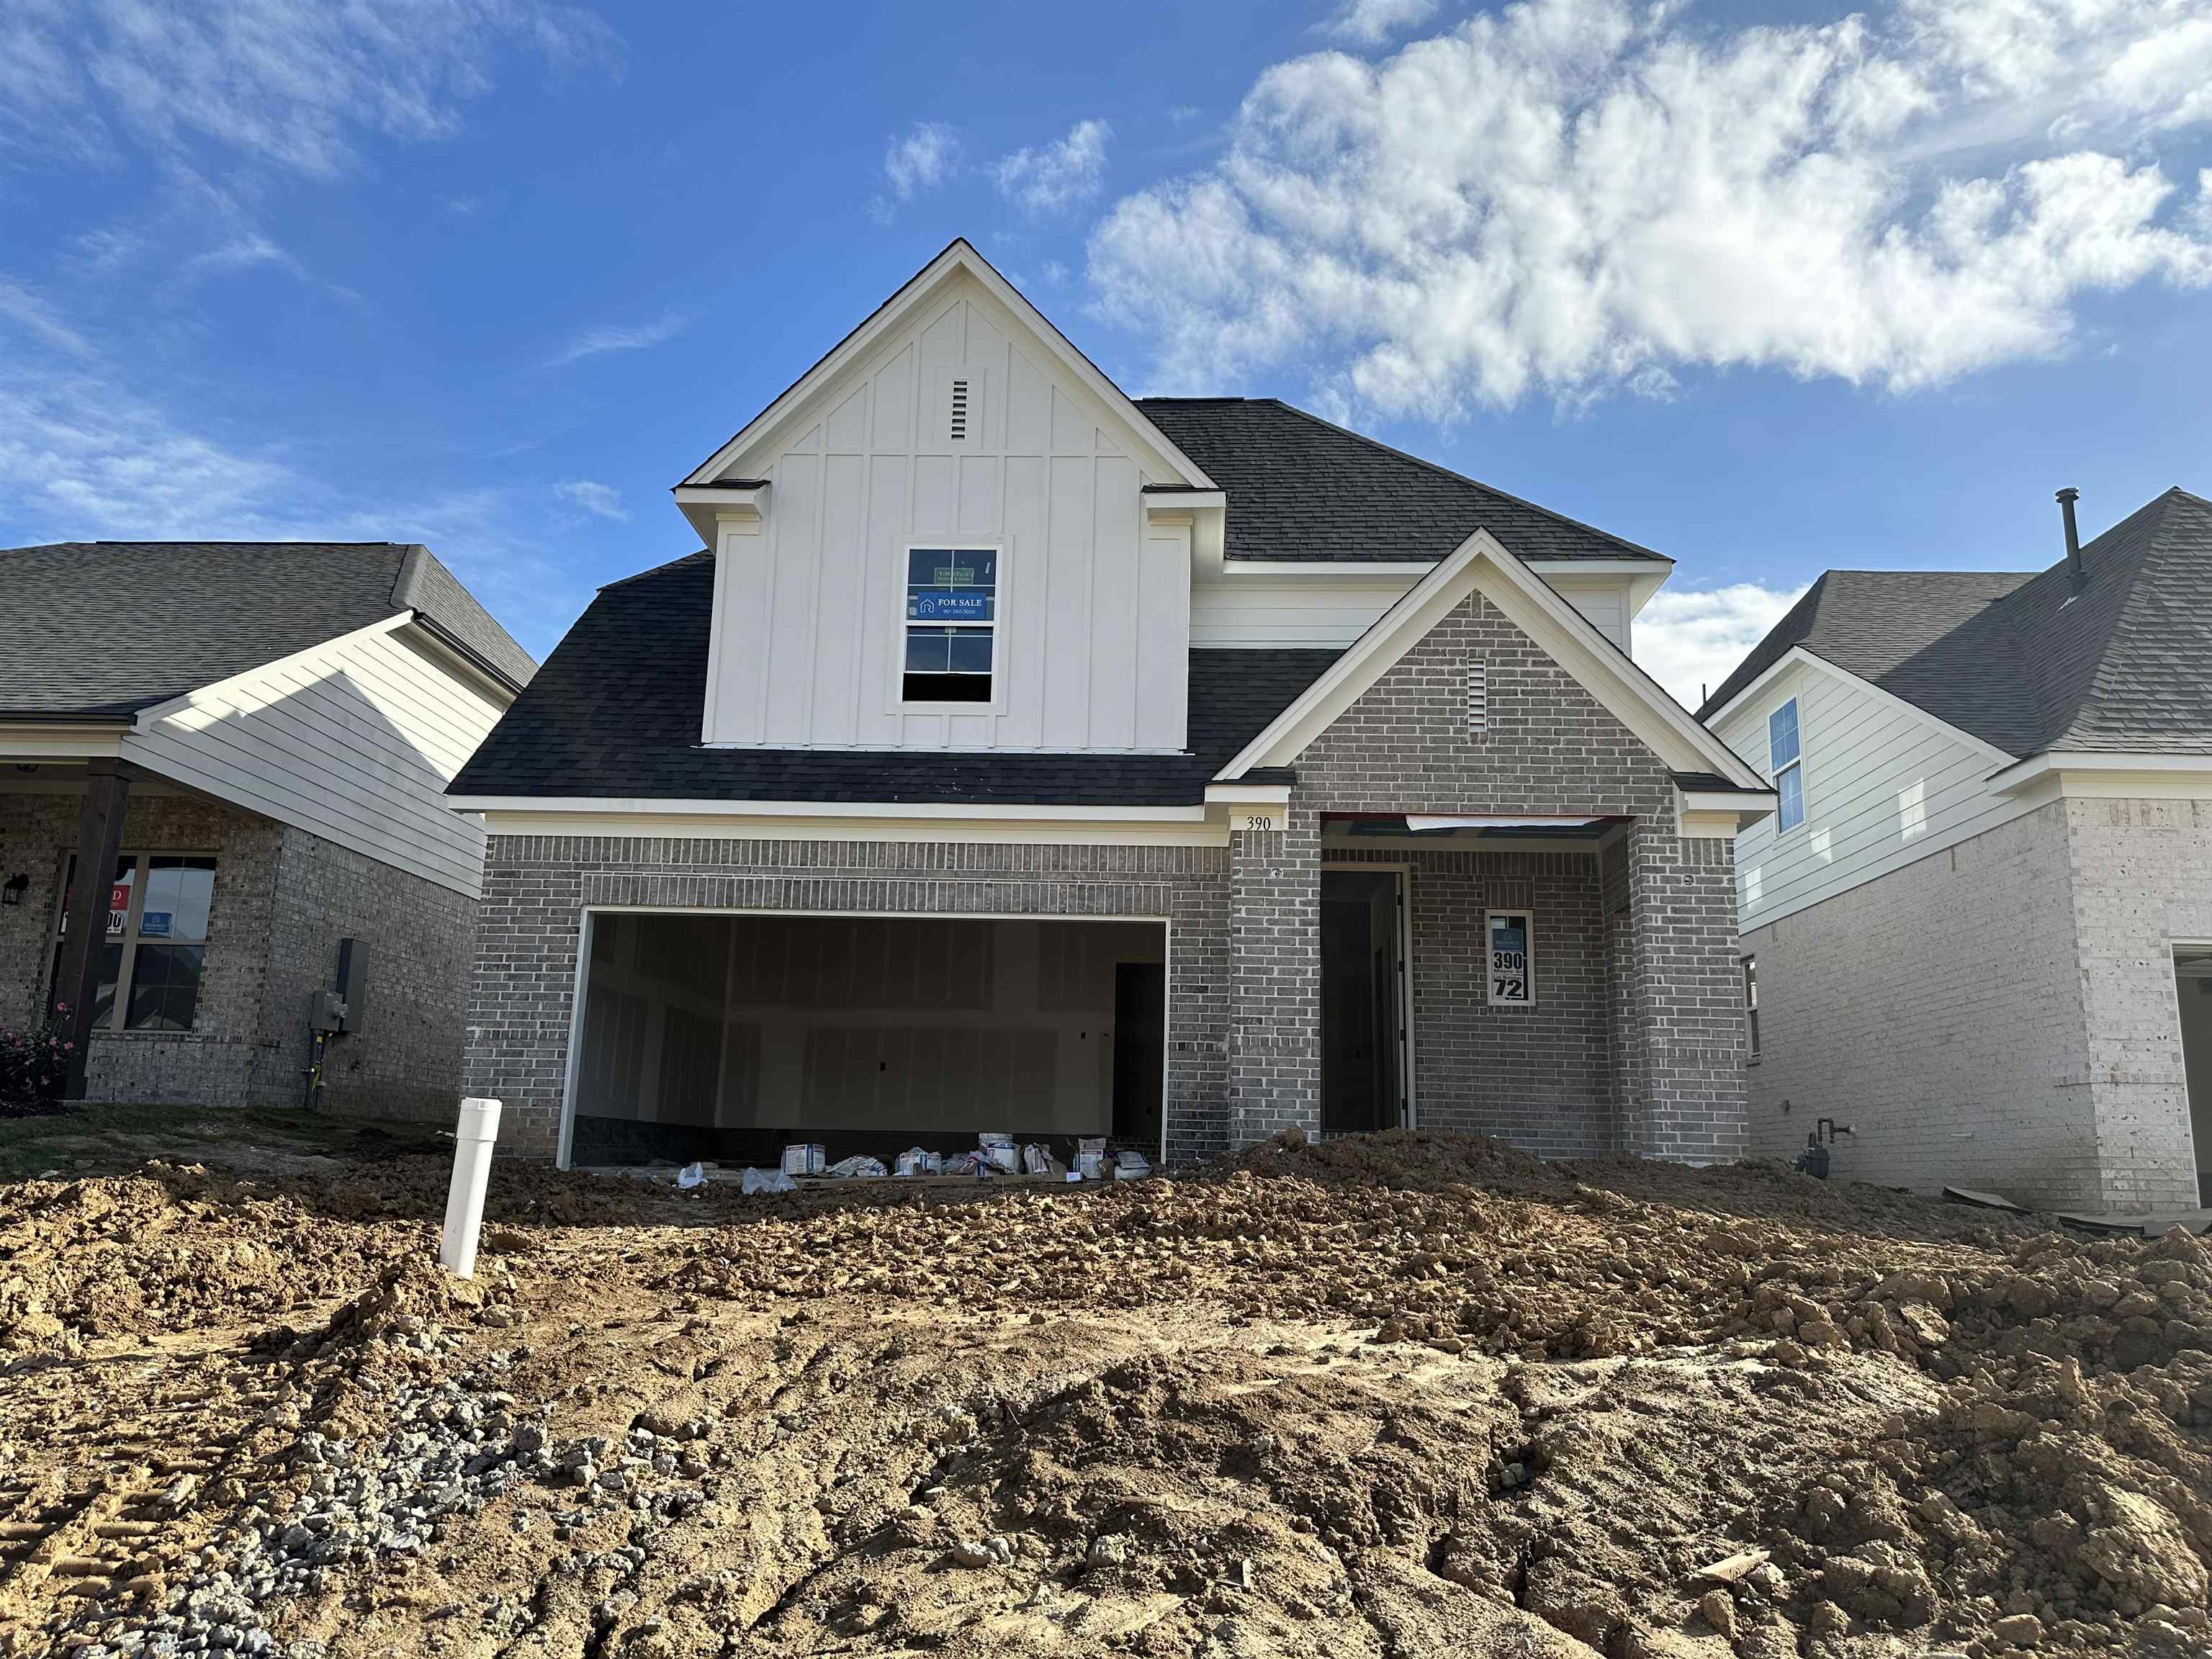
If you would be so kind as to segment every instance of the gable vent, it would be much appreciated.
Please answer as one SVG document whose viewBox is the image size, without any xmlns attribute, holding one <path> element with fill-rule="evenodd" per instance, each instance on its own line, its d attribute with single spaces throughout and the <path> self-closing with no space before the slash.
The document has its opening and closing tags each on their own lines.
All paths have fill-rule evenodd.
<svg viewBox="0 0 2212 1659">
<path fill-rule="evenodd" d="M 948 436 L 952 442 L 966 442 L 969 434 L 969 382 L 967 378 L 954 378 L 951 382 Z"/>
<path fill-rule="evenodd" d="M 1487 729 L 1486 662 L 1483 659 L 1477 659 L 1468 661 L 1466 672 L 1466 690 L 1468 727 L 1470 738 L 1479 740 L 1483 738 Z"/>
</svg>

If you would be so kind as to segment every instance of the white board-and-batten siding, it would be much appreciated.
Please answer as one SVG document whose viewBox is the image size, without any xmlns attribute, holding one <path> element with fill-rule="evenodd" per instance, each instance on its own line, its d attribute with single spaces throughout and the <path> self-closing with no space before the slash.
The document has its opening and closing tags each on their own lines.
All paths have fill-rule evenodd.
<svg viewBox="0 0 2212 1659">
<path fill-rule="evenodd" d="M 1188 529 L 1149 530 L 1142 505 L 1145 471 L 1137 435 L 1087 390 L 1054 369 L 1024 328 L 975 283 L 962 278 L 914 322 L 798 409 L 732 465 L 726 477 L 764 478 L 770 489 L 762 523 L 720 525 L 705 741 L 743 745 L 965 750 L 1179 750 L 1185 742 L 1190 591 Z M 901 705 L 907 550 L 913 546 L 1000 548 L 994 701 L 974 712 L 915 711 Z M 943 417 L 945 380 L 957 369 L 969 380 L 969 434 L 954 441 Z"/>
<path fill-rule="evenodd" d="M 2029 804 L 1991 791 L 1986 780 L 2011 759 L 1852 676 L 1801 659 L 1790 665 L 1759 693 L 1716 724 L 1716 732 L 1738 752 L 1771 774 L 1768 717 L 1794 696 L 1797 702 L 1806 813 L 1802 823 L 1780 834 L 1769 815 L 1736 837 L 1740 927 L 1745 933 L 1957 844 L 2033 809 Z"/>
<path fill-rule="evenodd" d="M 362 631 L 148 710 L 123 744 L 123 754 L 179 782 L 473 897 L 480 896 L 484 842 L 479 822 L 447 806 L 444 789 L 495 726 L 504 707 L 406 642 L 394 626 Z"/>
</svg>

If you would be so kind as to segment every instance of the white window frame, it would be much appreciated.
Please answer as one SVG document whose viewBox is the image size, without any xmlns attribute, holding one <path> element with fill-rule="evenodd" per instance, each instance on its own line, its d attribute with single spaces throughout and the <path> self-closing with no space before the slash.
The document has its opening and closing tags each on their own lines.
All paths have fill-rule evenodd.
<svg viewBox="0 0 2212 1659">
<path fill-rule="evenodd" d="M 1525 908 L 1486 908 L 1483 913 L 1482 939 L 1486 1005 L 1493 1007 L 1516 1009 L 1534 1007 L 1537 1001 L 1536 969 L 1537 948 L 1533 909 Z M 1525 995 L 1520 998 L 1500 997 L 1497 990 L 1497 977 L 1491 970 L 1492 918 L 1518 918 L 1522 924 L 1527 961 L 1525 966 Z"/>
<path fill-rule="evenodd" d="M 1767 715 L 1768 757 L 1770 780 L 1777 790 L 1776 824 L 1778 839 L 1802 829 L 1809 819 L 1809 804 L 1806 793 L 1806 773 L 1803 764 L 1805 744 L 1802 707 L 1798 695 L 1794 694 L 1771 708 Z M 1773 757 L 1773 720 L 1785 708 L 1791 710 L 1796 740 L 1796 752 L 1790 762 L 1777 767 Z M 1795 824 L 1783 824 L 1781 796 L 1783 775 L 1794 769 L 1797 775 L 1799 817 Z"/>
<path fill-rule="evenodd" d="M 896 576 L 890 708 L 895 714 L 924 715 L 998 714 L 1006 711 L 1005 636 L 1000 625 L 1005 619 L 1008 571 L 1012 554 L 1010 542 L 951 537 L 908 540 L 899 548 Z M 991 696 L 980 701 L 908 701 L 904 695 L 908 629 L 916 627 L 958 627 L 988 632 L 992 638 Z M 917 551 L 993 553 L 996 562 L 992 619 L 987 623 L 912 623 L 906 616 L 911 556 Z"/>
<path fill-rule="evenodd" d="M 219 878 L 224 860 L 219 850 L 155 847 L 133 849 L 126 846 L 117 852 L 117 860 L 132 860 L 132 892 L 124 928 L 119 935 L 111 936 L 106 931 L 104 918 L 112 913 L 104 902 L 93 908 L 103 919 L 103 932 L 94 948 L 103 948 L 112 938 L 122 948 L 109 1020 L 91 1028 L 102 1035 L 155 1038 L 181 1036 L 198 1030 L 202 999 L 195 994 L 193 1020 L 180 1031 L 167 1027 L 133 1028 L 128 1025 L 129 998 L 135 977 L 144 904 L 153 859 L 164 858 L 205 860 L 216 866 L 212 874 Z M 67 851 L 62 854 L 54 914 L 49 930 L 46 958 L 48 991 L 45 1007 L 75 993 L 56 983 L 63 944 L 70 871 L 76 854 Z M 202 953 L 202 988 L 204 982 L 206 956 L 214 929 L 214 893 L 210 885 L 209 937 L 196 942 Z M 154 944 L 179 943 L 156 937 Z M 102 886 L 112 889 L 112 876 Z"/>
</svg>

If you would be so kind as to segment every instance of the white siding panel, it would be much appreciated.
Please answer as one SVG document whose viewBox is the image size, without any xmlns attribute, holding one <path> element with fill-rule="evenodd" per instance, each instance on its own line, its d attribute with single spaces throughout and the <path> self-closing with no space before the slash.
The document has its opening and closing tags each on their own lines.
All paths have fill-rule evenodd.
<svg viewBox="0 0 2212 1659">
<path fill-rule="evenodd" d="M 1985 780 L 2006 763 L 1928 715 L 1840 672 L 1799 661 L 1781 673 L 1760 696 L 1717 726 L 1719 735 L 1764 771 L 1768 759 L 1767 717 L 1794 695 L 1798 702 L 1806 819 L 1787 834 L 1778 834 L 1771 816 L 1737 836 L 1741 927 L 1747 933 L 1980 834 L 2032 808 L 1990 791 Z"/>
<path fill-rule="evenodd" d="M 206 793 L 473 896 L 480 891 L 484 837 L 478 823 L 447 806 L 443 790 L 496 722 L 501 708 L 389 634 L 358 635 L 152 711 L 146 729 L 125 739 L 125 755 Z"/>
<path fill-rule="evenodd" d="M 1048 353 L 976 284 L 960 280 L 927 315 L 825 388 L 733 465 L 732 476 L 765 476 L 771 483 L 763 534 L 720 536 L 708 741 L 799 746 L 1180 750 L 1185 740 L 1188 595 L 1153 592 L 1140 568 L 1148 556 L 1130 436 L 1090 391 L 1048 370 Z M 1002 547 L 996 707 L 976 713 L 908 714 L 898 705 L 906 546 L 937 543 Z M 971 382 L 971 430 L 955 441 L 940 405 L 955 374 Z"/>
<path fill-rule="evenodd" d="M 1364 579 L 1348 576 L 1339 581 L 1239 574 L 1223 580 L 1194 585 L 1190 594 L 1192 645 L 1198 647 L 1345 647 L 1352 642 L 1412 586 L 1413 578 Z"/>
</svg>

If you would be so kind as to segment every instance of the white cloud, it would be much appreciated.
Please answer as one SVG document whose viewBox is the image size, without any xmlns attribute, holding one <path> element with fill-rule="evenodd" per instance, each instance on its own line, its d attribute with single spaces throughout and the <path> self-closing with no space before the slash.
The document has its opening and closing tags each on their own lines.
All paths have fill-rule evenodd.
<svg viewBox="0 0 2212 1659">
<path fill-rule="evenodd" d="M 260 233 L 246 233 L 186 260 L 184 270 L 191 276 L 235 272 L 263 266 L 273 266 L 297 278 L 305 279 L 307 273 L 298 258 Z"/>
<path fill-rule="evenodd" d="M 1425 22 L 1437 11 L 1438 0 L 1343 0 L 1337 11 L 1321 28 L 1329 35 L 1372 46 L 1378 45 L 1401 33 Z"/>
<path fill-rule="evenodd" d="M 895 198 L 902 202 L 910 199 L 917 191 L 934 188 L 948 179 L 958 159 L 960 142 L 955 128 L 939 122 L 917 122 L 902 135 L 894 135 L 887 143 L 883 170 Z"/>
<path fill-rule="evenodd" d="M 669 313 L 649 321 L 635 324 L 601 325 L 586 329 L 575 335 L 548 360 L 547 367 L 562 367 L 589 356 L 653 347 L 678 335 L 689 325 L 690 318 L 684 313 Z"/>
<path fill-rule="evenodd" d="M 1000 158 L 993 167 L 994 180 L 1001 193 L 1030 212 L 1054 211 L 1089 198 L 1097 192 L 1103 179 L 1111 127 L 1104 119 L 1088 118 L 1077 122 L 1062 139 L 1038 148 L 1024 148 Z"/>
<path fill-rule="evenodd" d="M 1304 370 L 1319 396 L 1368 414 L 1449 419 L 1539 397 L 1573 403 L 1619 392 L 1668 396 L 1685 369 L 1762 367 L 1904 392 L 2067 346 L 2077 299 L 2154 280 L 2192 286 L 2212 280 L 2212 208 L 2167 177 L 2160 146 L 2212 116 L 2212 0 L 1903 0 L 1872 20 L 1719 31 L 1668 6 L 1633 7 L 1626 0 L 1530 0 L 1373 62 L 1326 52 L 1273 66 L 1259 76 L 1231 126 L 1229 153 L 1210 169 L 1125 197 L 1092 233 L 1088 270 L 1102 315 L 1146 334 L 1157 353 L 1156 390 L 1223 390 L 1262 371 Z"/>
<path fill-rule="evenodd" d="M 631 514 L 621 506 L 618 491 L 612 487 L 592 480 L 579 479 L 557 483 L 554 487 L 554 495 L 559 499 L 589 514 L 618 522 L 628 522 Z"/>
<path fill-rule="evenodd" d="M 1663 590 L 1650 599 L 1632 624 L 1636 660 L 1686 708 L 1694 713 L 1711 689 L 1717 688 L 1806 590 L 1781 591 L 1747 582 L 1703 592 Z"/>
<path fill-rule="evenodd" d="M 160 152 L 184 153 L 205 142 L 304 175 L 332 175 L 352 162 L 356 142 L 367 133 L 416 140 L 446 137 L 459 126 L 459 106 L 489 89 L 496 49 L 513 42 L 531 50 L 556 70 L 615 60 L 619 45 L 613 33 L 586 9 L 550 0 L 413 0 L 403 9 L 307 0 L 218 0 L 175 8 L 139 0 L 14 0 L 0 28 L 0 149 L 76 159 L 103 153 L 125 132 Z"/>
</svg>

